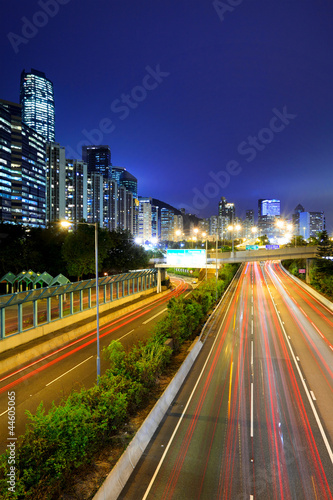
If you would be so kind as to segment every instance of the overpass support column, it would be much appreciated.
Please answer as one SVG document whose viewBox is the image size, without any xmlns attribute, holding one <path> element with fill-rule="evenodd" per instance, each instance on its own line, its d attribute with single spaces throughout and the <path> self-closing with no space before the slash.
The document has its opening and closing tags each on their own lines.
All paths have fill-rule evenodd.
<svg viewBox="0 0 333 500">
<path fill-rule="evenodd" d="M 314 259 L 308 258 L 306 260 L 306 280 L 305 280 L 308 285 L 310 282 L 310 268 L 312 267 Z"/>
<path fill-rule="evenodd" d="M 157 279 L 157 293 L 161 293 L 162 291 L 162 281 L 166 280 L 165 279 L 166 272 L 164 268 L 158 268 Z"/>
</svg>

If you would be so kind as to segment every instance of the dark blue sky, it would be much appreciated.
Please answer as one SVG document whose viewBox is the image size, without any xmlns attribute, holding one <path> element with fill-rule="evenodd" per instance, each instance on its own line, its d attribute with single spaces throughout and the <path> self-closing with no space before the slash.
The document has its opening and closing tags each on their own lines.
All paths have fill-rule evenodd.
<svg viewBox="0 0 333 500">
<path fill-rule="evenodd" d="M 14 0 L 7 3 L 1 17 L 1 67 L 0 98 L 18 102 L 20 73 L 32 67 L 44 72 L 54 82 L 56 105 L 56 140 L 68 148 L 67 156 L 80 157 L 82 141 L 111 145 L 113 164 L 125 167 L 138 178 L 140 195 L 159 198 L 179 208 L 184 206 L 202 216 L 216 214 L 221 195 L 236 203 L 237 215 L 243 216 L 248 208 L 257 209 L 257 198 L 280 198 L 283 213 L 288 216 L 299 202 L 309 211 L 325 210 L 329 232 L 333 230 L 333 139 L 333 3 L 329 0 L 227 0 L 214 3 L 206 0 L 39 0 Z"/>
</svg>

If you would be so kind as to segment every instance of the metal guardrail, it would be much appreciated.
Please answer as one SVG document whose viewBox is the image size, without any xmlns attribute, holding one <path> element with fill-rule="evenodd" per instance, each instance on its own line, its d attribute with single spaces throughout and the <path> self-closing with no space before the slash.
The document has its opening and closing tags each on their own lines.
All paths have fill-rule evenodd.
<svg viewBox="0 0 333 500">
<path fill-rule="evenodd" d="M 0 296 L 0 340 L 10 335 L 21 333 L 29 329 L 79 313 L 96 306 L 96 279 L 92 279 L 83 281 L 13 293 Z M 99 295 L 99 304 L 101 305 L 157 286 L 157 269 L 145 269 L 112 276 L 101 277 L 98 281 Z"/>
</svg>

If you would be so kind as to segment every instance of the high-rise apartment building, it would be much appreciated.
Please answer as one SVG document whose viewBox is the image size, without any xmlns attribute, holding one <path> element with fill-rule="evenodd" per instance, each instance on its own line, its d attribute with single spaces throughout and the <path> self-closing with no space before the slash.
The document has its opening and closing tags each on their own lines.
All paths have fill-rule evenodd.
<svg viewBox="0 0 333 500">
<path fill-rule="evenodd" d="M 235 217 L 235 207 L 234 203 L 228 203 L 225 197 L 221 197 L 221 199 L 219 203 L 219 211 L 218 216 L 223 217 L 222 222 L 223 222 L 225 226 L 227 226 L 234 223 Z"/>
<path fill-rule="evenodd" d="M 116 181 L 112 179 L 104 179 L 103 198 L 104 196 L 103 205 L 103 223 L 104 227 L 110 230 L 115 230 L 119 227 L 118 222 L 118 185 Z"/>
<path fill-rule="evenodd" d="M 174 240 L 174 212 L 166 207 L 162 207 L 160 211 L 161 215 L 160 214 L 161 224 L 161 240 L 164 241 L 170 241 Z"/>
<path fill-rule="evenodd" d="M 87 175 L 87 223 L 94 223 L 98 222 L 102 226 L 101 222 L 103 219 L 103 195 L 104 183 L 103 176 L 97 172 L 92 172 Z"/>
<path fill-rule="evenodd" d="M 26 73 L 24 69 L 21 74 L 20 93 L 20 103 L 22 106 L 22 118 L 23 122 L 43 136 L 46 141 L 55 142 L 55 109 L 53 84 L 50 80 L 46 78 L 45 73 L 32 69 L 30 73 Z"/>
<path fill-rule="evenodd" d="M 78 221 L 87 220 L 87 166 L 85 162 L 74 159 L 66 159 L 66 218 L 73 221 Z"/>
<path fill-rule="evenodd" d="M 61 147 L 59 143 L 51 142 L 46 143 L 46 221 L 50 222 L 64 219 L 66 214 L 66 200 L 65 196 L 66 188 L 66 167 L 65 148 Z"/>
<path fill-rule="evenodd" d="M 151 198 L 145 197 L 139 197 L 138 225 L 137 236 L 144 241 L 150 241 L 153 236 L 153 219 L 152 215 L 153 209 Z"/>
<path fill-rule="evenodd" d="M 134 214 L 135 206 L 134 199 L 132 193 L 128 192 L 124 186 L 118 186 L 118 190 L 117 203 L 118 204 L 117 211 L 117 227 L 125 230 L 129 230 L 134 235 Z"/>
<path fill-rule="evenodd" d="M 9 222 L 15 222 L 34 227 L 44 227 L 46 216 L 46 173 L 45 150 L 45 141 L 43 137 L 29 126 L 22 122 L 22 105 L 0 99 L 1 116 L 0 139 L 0 159 L 1 157 L 0 194 L 1 204 L 0 209 L 3 219 Z"/>
</svg>

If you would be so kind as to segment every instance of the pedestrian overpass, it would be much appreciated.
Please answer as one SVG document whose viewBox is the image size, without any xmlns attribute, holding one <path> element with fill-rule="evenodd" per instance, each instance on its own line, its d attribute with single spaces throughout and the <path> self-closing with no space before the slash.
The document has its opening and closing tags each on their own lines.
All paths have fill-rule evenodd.
<svg viewBox="0 0 333 500">
<path fill-rule="evenodd" d="M 257 261 L 277 260 L 296 259 L 306 259 L 306 283 L 309 279 L 309 270 L 311 259 L 317 258 L 317 246 L 300 246 L 298 247 L 287 247 L 269 250 L 270 249 L 263 248 L 255 250 L 243 250 L 231 252 L 211 251 L 207 252 L 207 268 L 220 268 L 222 264 L 231 263 L 241 263 Z M 155 266 L 158 270 L 157 283 L 157 291 L 161 290 L 161 283 L 165 278 L 165 272 L 166 268 L 173 267 L 166 263 L 165 259 L 159 259 L 159 262 L 155 262 Z M 188 266 L 184 265 L 178 266 L 184 268 L 188 267 L 193 268 L 197 267 L 202 269 L 202 264 L 196 266 L 195 263 Z"/>
</svg>

